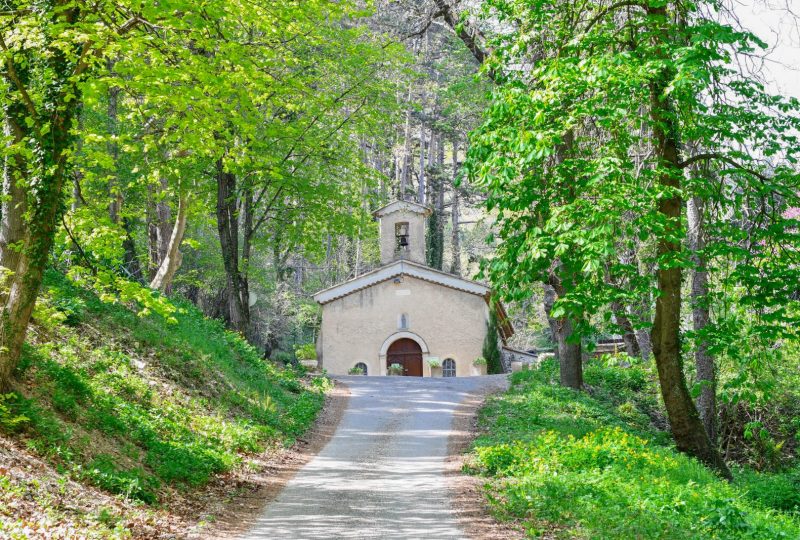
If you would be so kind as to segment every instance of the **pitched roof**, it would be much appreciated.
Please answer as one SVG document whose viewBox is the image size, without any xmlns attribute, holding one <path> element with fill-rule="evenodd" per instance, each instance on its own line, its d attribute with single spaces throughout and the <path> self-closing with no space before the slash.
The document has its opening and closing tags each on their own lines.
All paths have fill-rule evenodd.
<svg viewBox="0 0 800 540">
<path fill-rule="evenodd" d="M 445 286 L 451 288 L 484 297 L 490 294 L 490 288 L 486 285 L 437 270 L 420 264 L 405 260 L 400 260 L 324 290 L 318 292 L 313 295 L 314 300 L 321 304 L 325 304 L 376 284 L 402 275 L 406 275 Z"/>
<path fill-rule="evenodd" d="M 397 200 L 386 205 L 372 212 L 374 217 L 381 217 L 396 211 L 407 210 L 428 216 L 432 211 L 430 207 L 411 201 L 401 200 Z"/>
</svg>

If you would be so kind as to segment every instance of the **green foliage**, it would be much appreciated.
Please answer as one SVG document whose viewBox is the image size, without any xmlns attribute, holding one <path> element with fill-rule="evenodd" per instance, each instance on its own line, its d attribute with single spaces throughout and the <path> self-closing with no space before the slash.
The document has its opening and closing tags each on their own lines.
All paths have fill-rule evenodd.
<svg viewBox="0 0 800 540">
<path fill-rule="evenodd" d="M 22 431 L 29 447 L 73 476 L 109 491 L 153 505 L 168 486 L 198 486 L 241 463 L 243 454 L 261 451 L 267 446 L 291 444 L 313 421 L 330 383 L 320 380 L 305 384 L 294 370 L 277 368 L 237 334 L 225 330 L 221 322 L 203 317 L 190 303 L 178 303 L 175 324 L 165 325 L 159 315 L 141 316 L 117 304 L 106 303 L 91 292 L 78 288 L 62 275 L 51 271 L 47 276 L 44 297 L 50 306 L 81 305 L 78 326 L 61 323 L 50 342 L 35 342 L 26 348 L 18 374 L 33 384 L 30 396 L 0 401 L 3 418 L 27 418 L 15 426 Z M 98 446 L 90 441 L 98 439 L 104 442 Z"/>
<path fill-rule="evenodd" d="M 356 366 L 352 366 L 348 371 L 348 374 L 353 375 L 364 375 L 364 369 Z"/>
<path fill-rule="evenodd" d="M 271 358 L 273 362 L 281 363 L 287 365 L 291 364 L 295 359 L 291 352 L 283 351 L 278 350 L 272 353 Z"/>
<path fill-rule="evenodd" d="M 481 366 L 485 366 L 489 365 L 485 357 L 480 356 L 482 357 L 478 357 L 473 361 L 473 365 L 477 367 Z"/>
<path fill-rule="evenodd" d="M 488 498 L 500 518 L 520 520 L 531 538 L 543 535 L 559 538 L 654 538 L 673 539 L 749 538 L 793 538 L 800 534 L 800 521 L 784 511 L 793 509 L 792 489 L 769 498 L 770 488 L 787 488 L 791 478 L 766 477 L 751 471 L 737 473 L 734 485 L 724 482 L 696 461 L 676 452 L 668 444 L 668 435 L 655 429 L 638 403 L 648 403 L 649 397 L 636 398 L 637 394 L 647 394 L 654 383 L 652 374 L 644 366 L 618 367 L 610 360 L 590 363 L 587 378 L 595 390 L 604 389 L 595 397 L 557 386 L 558 368 L 555 361 L 546 361 L 539 369 L 513 374 L 510 392 L 491 399 L 481 414 L 481 424 L 487 431 L 475 441 L 471 472 L 488 476 Z"/>
<path fill-rule="evenodd" d="M 16 393 L 7 393 L 5 394 L 0 394 L 0 427 L 3 431 L 13 433 L 23 429 L 29 418 L 21 414 L 14 412 L 14 408 L 13 403 L 20 398 Z"/>
<path fill-rule="evenodd" d="M 440 358 L 432 357 L 427 359 L 427 362 L 431 369 L 432 368 L 440 368 L 442 367 L 442 363 Z"/>
<path fill-rule="evenodd" d="M 482 355 L 487 363 L 487 370 L 488 374 L 499 374 L 504 372 L 502 364 L 500 346 L 498 336 L 497 315 L 493 303 L 489 310 L 489 319 L 487 327 L 487 332 L 483 342 Z"/>
<path fill-rule="evenodd" d="M 742 468 L 737 472 L 735 483 L 752 500 L 760 503 L 766 507 L 792 513 L 800 519 L 800 468 L 796 467 L 787 471 L 775 473 L 761 473 L 748 468 Z"/>
<path fill-rule="evenodd" d="M 308 343 L 300 346 L 295 349 L 295 355 L 298 360 L 317 360 L 316 347 L 314 343 Z"/>
</svg>

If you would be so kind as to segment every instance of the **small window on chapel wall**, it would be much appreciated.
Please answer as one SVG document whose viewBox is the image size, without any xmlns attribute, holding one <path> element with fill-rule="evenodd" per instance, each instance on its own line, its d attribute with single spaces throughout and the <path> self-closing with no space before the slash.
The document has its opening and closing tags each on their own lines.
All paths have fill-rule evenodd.
<svg viewBox="0 0 800 540">
<path fill-rule="evenodd" d="M 443 377 L 456 377 L 456 365 L 454 359 L 448 358 L 443 361 L 442 368 L 443 368 L 442 373 Z"/>
<path fill-rule="evenodd" d="M 408 222 L 400 222 L 395 224 L 396 242 L 396 248 L 398 251 L 407 249 L 409 245 L 409 226 Z"/>
</svg>

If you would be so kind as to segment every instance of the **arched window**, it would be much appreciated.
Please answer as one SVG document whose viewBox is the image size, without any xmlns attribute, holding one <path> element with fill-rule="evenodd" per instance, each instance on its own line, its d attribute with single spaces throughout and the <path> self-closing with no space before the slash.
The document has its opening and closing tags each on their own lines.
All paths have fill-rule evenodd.
<svg viewBox="0 0 800 540">
<path fill-rule="evenodd" d="M 456 377 L 456 365 L 454 359 L 448 358 L 443 361 L 442 367 L 442 373 L 443 377 Z"/>
<path fill-rule="evenodd" d="M 358 362 L 354 367 L 358 370 L 359 368 L 364 376 L 368 375 L 368 369 L 366 364 L 362 362 Z"/>
</svg>

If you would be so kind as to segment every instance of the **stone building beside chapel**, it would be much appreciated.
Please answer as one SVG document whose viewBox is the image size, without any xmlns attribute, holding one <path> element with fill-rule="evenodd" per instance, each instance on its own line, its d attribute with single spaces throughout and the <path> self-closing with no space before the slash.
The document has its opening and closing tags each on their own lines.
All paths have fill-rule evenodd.
<svg viewBox="0 0 800 540">
<path fill-rule="evenodd" d="M 472 362 L 482 355 L 482 349 L 488 326 L 490 290 L 486 285 L 437 270 L 426 265 L 425 244 L 426 218 L 432 211 L 425 206 L 409 201 L 396 201 L 372 213 L 380 220 L 381 267 L 315 294 L 314 298 L 322 307 L 322 325 L 317 347 L 320 366 L 332 374 L 347 374 L 353 367 L 360 367 L 369 375 L 386 375 L 388 366 L 395 363 L 402 364 L 406 376 L 432 376 L 428 360 L 437 357 L 441 363 L 443 376 L 467 376 L 479 374 Z M 500 337 L 505 342 L 514 332 L 500 305 L 498 311 Z"/>
</svg>

